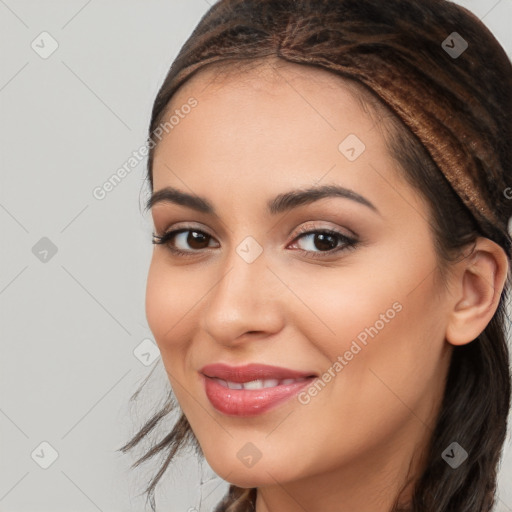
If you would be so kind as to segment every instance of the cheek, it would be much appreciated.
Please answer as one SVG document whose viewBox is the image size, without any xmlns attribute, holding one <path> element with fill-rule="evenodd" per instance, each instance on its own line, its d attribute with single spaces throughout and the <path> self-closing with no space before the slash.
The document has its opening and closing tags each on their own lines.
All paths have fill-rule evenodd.
<svg viewBox="0 0 512 512">
<path fill-rule="evenodd" d="M 379 337 L 389 329 L 389 324 L 399 322 L 405 296 L 391 270 L 373 270 L 375 266 L 356 265 L 338 268 L 327 268 L 308 275 L 290 274 L 288 281 L 293 282 L 293 292 L 300 300 L 294 308 L 296 313 L 294 320 L 299 323 L 298 329 L 308 333 L 307 338 L 332 360 L 350 348 L 352 340 L 357 339 L 362 347 L 375 335 Z"/>
<path fill-rule="evenodd" d="M 200 300 L 202 289 L 196 284 L 192 273 L 180 271 L 179 269 L 173 271 L 170 265 L 165 263 L 165 258 L 160 254 L 153 256 L 147 277 L 145 307 L 148 324 L 165 361 L 165 355 L 185 348 L 185 342 L 189 337 L 189 331 L 194 305 Z"/>
<path fill-rule="evenodd" d="M 432 271 L 435 267 L 435 256 L 425 241 L 421 260 L 398 243 L 369 262 L 358 262 L 357 266 L 323 270 L 315 274 L 314 282 L 306 275 L 294 279 L 296 295 L 303 299 L 309 310 L 302 317 L 296 316 L 299 328 L 325 357 L 326 362 L 324 370 L 341 377 L 328 380 L 335 382 L 324 395 L 325 405 L 332 399 L 331 393 L 342 393 L 346 397 L 358 397 L 357 402 L 369 405 L 377 392 L 383 400 L 398 401 L 390 389 L 399 390 L 405 400 L 418 401 L 422 391 L 437 374 L 440 360 L 443 354 L 445 326 L 442 303 L 434 284 Z"/>
<path fill-rule="evenodd" d="M 193 276 L 188 272 L 184 272 L 179 269 L 173 270 L 162 255 L 153 255 L 147 278 L 145 307 L 147 321 L 161 354 L 162 362 L 176 398 L 184 410 L 188 410 L 188 403 L 190 399 L 190 393 L 186 391 L 187 385 L 187 376 L 186 371 L 191 355 L 191 342 L 195 325 L 193 320 L 194 308 L 204 291 L 198 285 L 193 282 Z"/>
<path fill-rule="evenodd" d="M 378 446 L 409 422 L 417 423 L 421 429 L 430 422 L 431 413 L 442 392 L 442 371 L 443 329 L 439 311 L 440 306 L 432 301 L 435 290 L 431 279 L 426 279 L 412 291 L 408 277 L 413 281 L 418 275 L 413 268 L 407 277 L 405 267 L 403 285 L 390 277 L 382 278 L 378 287 L 362 279 L 361 286 L 349 285 L 350 280 L 344 280 L 347 294 L 343 296 L 337 291 L 323 295 L 325 301 L 309 302 L 310 306 L 336 334 L 327 333 L 322 323 L 315 320 L 315 325 L 320 325 L 316 338 L 312 330 L 308 336 L 326 357 L 327 362 L 320 377 L 323 384 L 310 387 L 302 397 L 302 417 L 295 416 L 295 421 L 316 434 L 310 440 L 309 455 L 320 467 L 339 464 L 340 454 L 356 457 L 370 448 Z M 287 443 L 284 437 L 273 442 Z M 304 321 L 302 330 L 308 329 Z M 308 433 L 298 434 L 308 438 Z M 331 439 L 327 445 L 323 439 Z"/>
</svg>

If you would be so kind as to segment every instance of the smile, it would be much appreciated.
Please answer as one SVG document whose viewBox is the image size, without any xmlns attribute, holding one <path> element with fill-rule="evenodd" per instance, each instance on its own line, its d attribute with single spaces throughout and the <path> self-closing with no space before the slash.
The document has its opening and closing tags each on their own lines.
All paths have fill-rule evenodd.
<svg viewBox="0 0 512 512">
<path fill-rule="evenodd" d="M 283 385 L 288 385 L 292 384 L 306 380 L 306 378 L 305 377 L 298 379 L 294 379 L 290 378 L 278 380 L 279 379 L 265 379 L 255 380 L 243 383 L 237 382 L 227 381 L 223 379 L 213 378 L 222 386 L 233 390 L 248 389 L 254 390 L 257 389 L 269 388 L 278 386 Z"/>
</svg>

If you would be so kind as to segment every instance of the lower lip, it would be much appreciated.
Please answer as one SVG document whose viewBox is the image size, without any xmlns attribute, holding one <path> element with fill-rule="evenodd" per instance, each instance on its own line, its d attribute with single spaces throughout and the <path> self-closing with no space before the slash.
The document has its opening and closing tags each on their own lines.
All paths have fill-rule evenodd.
<svg viewBox="0 0 512 512">
<path fill-rule="evenodd" d="M 215 379 L 202 375 L 204 382 L 206 394 L 212 405 L 219 411 L 227 415 L 236 416 L 252 416 L 260 414 L 281 404 L 300 392 L 304 387 L 309 386 L 315 377 L 308 378 L 298 382 L 286 385 L 280 385 L 273 387 L 251 390 L 242 389 L 238 390 L 224 387 Z"/>
</svg>

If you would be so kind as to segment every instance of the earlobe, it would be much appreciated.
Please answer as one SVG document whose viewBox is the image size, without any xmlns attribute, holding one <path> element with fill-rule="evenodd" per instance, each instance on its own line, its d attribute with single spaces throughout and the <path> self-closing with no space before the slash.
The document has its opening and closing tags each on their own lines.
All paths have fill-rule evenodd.
<svg viewBox="0 0 512 512">
<path fill-rule="evenodd" d="M 509 265 L 507 255 L 502 247 L 486 238 L 479 237 L 471 254 L 456 265 L 461 267 L 454 275 L 455 283 L 453 288 L 456 292 L 453 297 L 453 305 L 449 317 L 446 333 L 446 340 L 453 345 L 464 345 L 474 340 L 481 334 L 496 312 L 508 273 Z"/>
</svg>

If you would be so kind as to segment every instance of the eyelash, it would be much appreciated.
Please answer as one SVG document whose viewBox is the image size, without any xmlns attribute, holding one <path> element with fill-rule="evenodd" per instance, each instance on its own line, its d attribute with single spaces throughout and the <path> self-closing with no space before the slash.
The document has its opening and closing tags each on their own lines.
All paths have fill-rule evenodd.
<svg viewBox="0 0 512 512">
<path fill-rule="evenodd" d="M 301 249 L 296 249 L 300 252 L 314 258 L 320 258 L 325 257 L 322 255 L 330 256 L 339 252 L 354 249 L 359 242 L 357 239 L 349 237 L 337 231 L 328 229 L 310 229 L 307 227 L 301 227 L 298 231 L 298 236 L 295 237 L 293 241 L 294 242 L 305 235 L 318 234 L 324 234 L 336 237 L 341 241 L 343 245 L 327 251 L 309 251 Z M 175 256 L 191 257 L 203 249 L 197 250 L 184 251 L 171 246 L 169 242 L 175 236 L 183 232 L 192 231 L 213 238 L 211 235 L 201 230 L 191 227 L 184 227 L 179 229 L 167 232 L 162 235 L 153 234 L 153 238 L 152 243 L 158 245 L 165 245 Z"/>
</svg>

